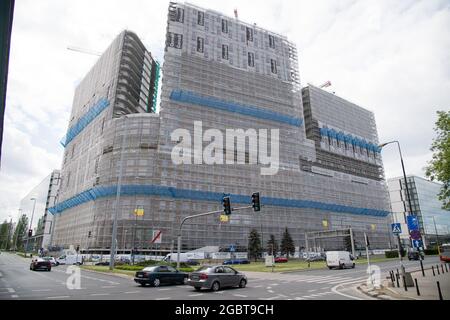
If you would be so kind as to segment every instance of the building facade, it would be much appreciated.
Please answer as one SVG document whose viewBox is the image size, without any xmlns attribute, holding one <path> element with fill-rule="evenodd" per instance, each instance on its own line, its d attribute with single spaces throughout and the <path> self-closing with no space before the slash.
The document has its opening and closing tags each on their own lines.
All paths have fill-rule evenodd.
<svg viewBox="0 0 450 320">
<path fill-rule="evenodd" d="M 118 179 L 122 179 L 119 207 L 117 244 L 120 250 L 134 247 L 142 251 L 171 251 L 182 219 L 189 215 L 222 209 L 222 196 L 229 195 L 233 207 L 250 205 L 252 192 L 260 192 L 263 209 L 259 212 L 247 210 L 232 213 L 228 222 L 221 223 L 217 214 L 186 222 L 182 230 L 182 250 L 189 250 L 209 245 L 246 247 L 250 230 L 255 227 L 266 242 L 273 233 L 278 239 L 287 226 L 298 248 L 306 247 L 304 232 L 352 228 L 357 246 L 363 245 L 363 234 L 367 232 L 375 249 L 389 247 L 389 199 L 379 152 L 374 113 L 311 85 L 301 90 L 296 47 L 286 37 L 214 11 L 182 3 L 171 3 L 169 7 L 159 115 L 141 110 L 122 109 L 120 113 L 111 113 L 115 106 L 114 98 L 104 90 L 95 91 L 93 84 L 116 81 L 118 70 L 100 65 L 117 57 L 108 49 L 77 89 L 73 108 L 75 113 L 93 93 L 108 100 L 104 117 L 95 117 L 67 147 L 62 172 L 63 179 L 60 201 L 51 211 L 57 216 L 55 239 L 59 245 L 78 245 L 86 249 L 107 251 L 110 247 Z M 342 248 L 343 238 L 324 240 L 316 246 L 327 249 Z M 162 230 L 161 244 L 152 244 L 153 230 Z M 143 216 L 136 217 L 133 212 L 137 207 L 144 210 Z M 122 174 L 119 169 L 121 155 L 124 163 Z M 232 133 L 244 133 L 242 141 Z M 76 100 L 85 91 L 85 99 Z"/>
<path fill-rule="evenodd" d="M 52 207 L 56 204 L 60 182 L 60 170 L 54 170 L 27 194 L 20 202 L 20 210 L 22 214 L 27 216 L 29 224 L 26 229 L 28 230 L 31 223 L 32 235 L 28 240 L 28 249 L 36 251 L 42 248 L 47 249 L 51 244 L 53 228 L 53 215 L 49 213 L 48 209 Z M 25 245 L 28 237 L 28 234 L 21 238 Z"/>
<path fill-rule="evenodd" d="M 411 245 L 409 238 L 406 216 L 411 212 L 417 215 L 419 226 L 424 242 L 425 247 L 434 246 L 437 244 L 448 243 L 450 240 L 450 212 L 446 210 L 442 209 L 442 202 L 437 198 L 441 187 L 439 183 L 432 182 L 417 176 L 407 176 L 408 187 L 411 199 L 412 211 L 410 208 L 405 183 L 403 177 L 399 177 L 388 179 L 388 185 L 394 222 L 401 223 L 402 231 L 400 237 L 404 244 Z"/>
</svg>

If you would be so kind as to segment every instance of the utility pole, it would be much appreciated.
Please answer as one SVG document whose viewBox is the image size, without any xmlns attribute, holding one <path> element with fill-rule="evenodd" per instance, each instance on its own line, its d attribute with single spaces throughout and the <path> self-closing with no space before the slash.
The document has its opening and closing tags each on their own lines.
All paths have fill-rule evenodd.
<svg viewBox="0 0 450 320">
<path fill-rule="evenodd" d="M 437 228 L 434 216 L 432 216 L 433 221 L 436 235 L 436 246 L 439 247 L 439 243 L 438 236 Z"/>
</svg>

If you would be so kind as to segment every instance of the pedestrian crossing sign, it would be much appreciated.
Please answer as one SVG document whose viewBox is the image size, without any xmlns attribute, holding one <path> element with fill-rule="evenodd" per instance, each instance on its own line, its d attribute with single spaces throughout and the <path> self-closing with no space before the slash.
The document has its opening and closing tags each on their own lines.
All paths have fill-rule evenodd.
<svg viewBox="0 0 450 320">
<path fill-rule="evenodd" d="M 391 226 L 393 235 L 394 234 L 398 234 L 402 233 L 401 228 L 401 224 L 399 223 L 392 223 Z"/>
</svg>

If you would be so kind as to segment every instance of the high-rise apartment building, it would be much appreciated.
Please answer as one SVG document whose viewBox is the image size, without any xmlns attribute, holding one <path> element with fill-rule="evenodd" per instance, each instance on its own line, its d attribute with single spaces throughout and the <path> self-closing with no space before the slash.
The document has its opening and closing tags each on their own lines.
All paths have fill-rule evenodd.
<svg viewBox="0 0 450 320">
<path fill-rule="evenodd" d="M 262 233 L 265 242 L 272 233 L 279 238 L 287 226 L 298 248 L 305 246 L 305 232 L 352 228 L 357 246 L 363 245 L 363 234 L 368 233 L 373 248 L 386 248 L 389 244 L 389 202 L 378 145 L 377 133 L 373 113 L 312 85 L 301 90 L 296 47 L 286 37 L 217 12 L 182 3 L 170 3 L 168 16 L 161 96 L 160 114 L 147 114 L 143 109 L 122 111 L 128 117 L 97 117 L 78 134 L 86 136 L 66 149 L 61 198 L 53 212 L 58 215 L 55 239 L 60 244 L 107 251 L 110 247 L 121 152 L 124 160 L 119 211 L 117 242 L 119 249 L 136 247 L 145 252 L 156 248 L 151 242 L 152 230 L 162 230 L 162 238 L 157 250 L 170 251 L 181 221 L 187 215 L 222 209 L 222 196 L 229 195 L 233 206 L 250 205 L 252 192 L 260 192 L 263 209 L 258 213 L 250 209 L 232 213 L 228 222 L 221 223 L 217 214 L 189 221 L 182 228 L 182 249 L 186 250 L 207 246 L 247 246 L 249 232 L 253 227 Z M 102 66 L 116 57 L 109 48 L 77 89 L 74 110 L 88 103 L 93 93 L 92 86 L 108 87 L 108 79 L 116 79 L 115 69 Z M 322 240 L 316 245 L 326 249 L 343 248 L 344 238 Z M 103 98 L 115 107 L 108 90 L 97 90 L 94 101 Z M 144 209 L 144 214 L 138 217 L 134 215 L 135 208 Z M 108 115 L 116 108 L 105 105 Z M 244 133 L 243 141 L 232 133 Z M 181 145 L 184 153 L 178 153 Z M 83 91 L 83 99 L 78 98 Z"/>
</svg>

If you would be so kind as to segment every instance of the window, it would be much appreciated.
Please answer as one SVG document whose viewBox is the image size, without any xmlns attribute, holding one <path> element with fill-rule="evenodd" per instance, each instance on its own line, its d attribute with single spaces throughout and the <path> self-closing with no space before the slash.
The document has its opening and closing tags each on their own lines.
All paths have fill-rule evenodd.
<svg viewBox="0 0 450 320">
<path fill-rule="evenodd" d="M 169 47 L 173 47 L 178 49 L 182 49 L 183 35 L 170 32 L 169 31 L 168 38 L 168 45 Z"/>
<path fill-rule="evenodd" d="M 248 66 L 253 67 L 254 67 L 254 53 L 250 52 L 248 52 Z"/>
<path fill-rule="evenodd" d="M 269 47 L 275 49 L 275 40 L 274 36 L 270 35 L 269 36 Z"/>
<path fill-rule="evenodd" d="M 228 33 L 228 21 L 224 19 L 222 19 L 222 32 L 224 33 Z"/>
<path fill-rule="evenodd" d="M 253 29 L 249 27 L 247 27 L 246 30 L 246 35 L 247 41 L 253 42 Z"/>
<path fill-rule="evenodd" d="M 201 37 L 197 37 L 197 52 L 199 52 L 203 53 L 204 51 L 204 39 Z"/>
<path fill-rule="evenodd" d="M 271 72 L 275 74 L 277 74 L 277 64 L 276 60 L 272 59 L 271 60 Z"/>
<path fill-rule="evenodd" d="M 171 11 L 170 14 L 170 20 L 173 21 L 179 22 L 183 23 L 184 21 L 184 9 L 180 8 L 176 8 L 176 10 Z"/>
<path fill-rule="evenodd" d="M 228 45 L 222 45 L 222 59 L 228 60 Z"/>
<path fill-rule="evenodd" d="M 204 26 L 204 12 L 199 11 L 198 13 L 197 22 L 198 25 Z"/>
</svg>

